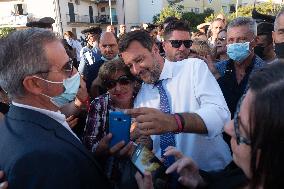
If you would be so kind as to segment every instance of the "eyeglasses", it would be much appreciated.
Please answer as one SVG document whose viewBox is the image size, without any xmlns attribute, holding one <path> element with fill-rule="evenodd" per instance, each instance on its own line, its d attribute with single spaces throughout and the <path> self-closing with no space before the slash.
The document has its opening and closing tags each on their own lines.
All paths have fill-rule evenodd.
<svg viewBox="0 0 284 189">
<path fill-rule="evenodd" d="M 37 72 L 37 74 L 42 73 L 57 72 L 62 72 L 69 77 L 73 76 L 72 75 L 74 66 L 73 65 L 74 63 L 72 59 L 69 59 L 69 61 L 67 61 L 60 71 L 51 70 L 45 71 Z"/>
<path fill-rule="evenodd" d="M 114 80 L 105 80 L 103 83 L 103 84 L 108 90 L 113 88 L 116 87 L 117 83 L 119 83 L 121 85 L 126 85 L 130 84 L 133 80 L 127 76 L 125 75 L 121 76 L 118 79 Z"/>
<path fill-rule="evenodd" d="M 239 145 L 243 143 L 243 144 L 250 145 L 251 143 L 252 142 L 248 139 L 240 135 L 239 121 L 239 117 L 238 117 L 240 110 L 241 103 L 243 100 L 245 96 L 244 94 L 239 101 L 237 105 L 237 107 L 236 111 L 234 115 L 234 129 L 235 131 L 237 144 Z"/>
<path fill-rule="evenodd" d="M 180 48 L 180 47 L 183 43 L 186 48 L 190 48 L 192 45 L 193 41 L 191 40 L 168 40 L 171 44 L 172 47 L 176 48 Z"/>
<path fill-rule="evenodd" d="M 217 38 L 217 41 L 221 41 L 222 42 L 226 40 L 226 38 L 224 37 L 222 38 Z"/>
<path fill-rule="evenodd" d="M 103 44 L 102 47 L 105 48 L 115 48 L 117 46 L 114 44 Z"/>
</svg>

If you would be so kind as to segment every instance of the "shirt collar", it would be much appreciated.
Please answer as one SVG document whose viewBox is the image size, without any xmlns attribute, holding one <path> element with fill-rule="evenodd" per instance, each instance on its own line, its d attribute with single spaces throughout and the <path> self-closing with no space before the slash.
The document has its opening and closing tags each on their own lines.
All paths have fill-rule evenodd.
<svg viewBox="0 0 284 189">
<path fill-rule="evenodd" d="M 159 80 L 163 80 L 172 78 L 173 76 L 173 67 L 175 63 L 176 62 L 171 62 L 166 59 L 165 59 L 163 68 L 159 78 Z"/>
<path fill-rule="evenodd" d="M 80 140 L 76 135 L 71 129 L 66 121 L 66 116 L 59 111 L 56 111 L 58 112 L 48 110 L 35 107 L 23 104 L 17 103 L 13 101 L 12 100 L 12 104 L 15 106 L 24 108 L 36 111 L 41 113 L 55 120 L 65 127 L 68 131 L 70 131 L 80 142 Z"/>
</svg>

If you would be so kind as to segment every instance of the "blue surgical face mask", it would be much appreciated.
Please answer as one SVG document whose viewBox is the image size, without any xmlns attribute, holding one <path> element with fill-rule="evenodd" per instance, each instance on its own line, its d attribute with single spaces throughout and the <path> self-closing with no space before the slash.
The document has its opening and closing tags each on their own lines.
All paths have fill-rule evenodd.
<svg viewBox="0 0 284 189">
<path fill-rule="evenodd" d="M 250 42 L 245 42 L 243 43 L 238 43 L 228 44 L 227 47 L 227 54 L 229 57 L 231 59 L 235 61 L 240 64 L 248 57 L 251 53 L 249 46 Z"/>
<path fill-rule="evenodd" d="M 61 82 L 57 82 L 46 80 L 42 78 L 34 76 L 35 77 L 45 81 L 49 83 L 58 84 L 63 84 L 64 88 L 65 89 L 63 93 L 57 96 L 53 97 L 47 96 L 49 95 L 41 94 L 49 98 L 52 103 L 58 107 L 61 107 L 70 102 L 74 100 L 78 91 L 80 84 L 80 76 L 78 72 L 70 78 L 65 79 Z"/>
</svg>

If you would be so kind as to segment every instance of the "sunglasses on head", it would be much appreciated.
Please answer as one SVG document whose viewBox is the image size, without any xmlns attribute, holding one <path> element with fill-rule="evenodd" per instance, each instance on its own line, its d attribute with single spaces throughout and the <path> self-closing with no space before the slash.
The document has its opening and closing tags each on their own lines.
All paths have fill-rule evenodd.
<svg viewBox="0 0 284 189">
<path fill-rule="evenodd" d="M 171 43 L 172 47 L 177 48 L 179 48 L 183 43 L 186 48 L 190 48 L 192 45 L 193 41 L 191 40 L 167 40 Z"/>
<path fill-rule="evenodd" d="M 127 85 L 131 83 L 132 81 L 133 80 L 129 77 L 125 75 L 121 76 L 118 79 L 114 80 L 105 80 L 103 83 L 104 86 L 108 89 L 112 89 L 112 88 L 116 87 L 117 83 L 119 83 L 121 85 Z"/>
</svg>

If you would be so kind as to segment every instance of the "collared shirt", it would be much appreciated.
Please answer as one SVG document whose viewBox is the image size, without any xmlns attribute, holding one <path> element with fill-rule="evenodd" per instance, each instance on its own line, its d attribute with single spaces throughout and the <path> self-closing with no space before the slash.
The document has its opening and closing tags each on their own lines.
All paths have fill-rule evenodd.
<svg viewBox="0 0 284 189">
<path fill-rule="evenodd" d="M 233 117 L 237 104 L 238 101 L 248 88 L 248 81 L 251 74 L 266 65 L 266 64 L 262 59 L 257 56 L 253 56 L 252 62 L 246 69 L 246 73 L 241 82 L 239 84 L 237 81 L 236 77 L 236 73 L 233 60 L 229 59 L 230 60 L 223 61 L 216 63 L 216 68 L 220 74 L 222 76 L 217 80 L 222 91 L 232 116 Z"/>
<path fill-rule="evenodd" d="M 224 141 L 222 137 L 222 133 L 224 125 L 230 118 L 230 114 L 227 106 L 219 86 L 204 61 L 194 58 L 190 58 L 182 61 L 173 63 L 166 60 L 165 61 L 163 69 L 159 79 L 163 81 L 163 85 L 168 97 L 171 110 L 171 113 L 177 113 L 188 112 L 198 114 L 204 122 L 208 131 L 208 134 L 201 134 L 185 133 L 175 134 L 176 146 L 177 149 L 187 156 L 192 158 L 202 170 L 209 171 L 223 169 L 226 165 L 230 163 L 232 159 L 230 154 L 228 145 Z M 142 87 L 135 100 L 134 107 L 149 107 L 159 109 L 160 99 L 158 89 L 151 84 L 147 84 L 143 83 Z M 157 135 L 152 136 L 153 142 L 153 149 L 158 158 L 160 155 L 160 137 Z"/>
<path fill-rule="evenodd" d="M 11 103 L 15 106 L 24 108 L 36 111 L 41 113 L 55 120 L 61 124 L 62 125 L 81 142 L 79 138 L 76 135 L 71 129 L 66 121 L 66 119 L 65 115 L 60 112 L 61 111 L 56 112 L 48 110 L 35 107 L 27 105 L 14 102 Z"/>
</svg>

